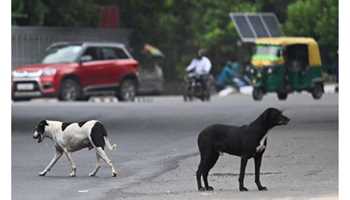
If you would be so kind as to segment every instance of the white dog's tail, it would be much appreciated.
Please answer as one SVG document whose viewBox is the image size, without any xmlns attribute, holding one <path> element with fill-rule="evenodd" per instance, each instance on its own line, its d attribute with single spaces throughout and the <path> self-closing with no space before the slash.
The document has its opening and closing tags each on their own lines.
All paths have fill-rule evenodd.
<svg viewBox="0 0 350 200">
<path fill-rule="evenodd" d="M 117 146 L 116 144 L 111 144 L 109 139 L 106 137 L 104 137 L 107 148 L 112 151 L 112 150 L 116 150 Z"/>
</svg>

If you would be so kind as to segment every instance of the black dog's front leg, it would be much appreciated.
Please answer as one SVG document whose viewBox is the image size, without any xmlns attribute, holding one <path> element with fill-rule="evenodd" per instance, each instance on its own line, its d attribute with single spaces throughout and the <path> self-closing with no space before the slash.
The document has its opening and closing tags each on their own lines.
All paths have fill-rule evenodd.
<svg viewBox="0 0 350 200">
<path fill-rule="evenodd" d="M 239 190 L 242 191 L 248 191 L 248 189 L 244 187 L 244 181 L 245 171 L 248 159 L 247 157 L 243 156 L 241 158 L 240 172 L 239 179 Z"/>
<path fill-rule="evenodd" d="M 255 182 L 257 186 L 260 191 L 267 190 L 267 188 L 261 185 L 260 178 L 260 169 L 262 158 L 262 154 L 259 154 L 254 157 L 255 169 Z"/>
</svg>

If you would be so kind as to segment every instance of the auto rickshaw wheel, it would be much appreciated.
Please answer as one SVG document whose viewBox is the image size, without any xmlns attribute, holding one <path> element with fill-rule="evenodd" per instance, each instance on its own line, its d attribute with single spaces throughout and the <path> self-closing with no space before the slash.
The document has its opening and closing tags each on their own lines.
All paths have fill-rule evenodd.
<svg viewBox="0 0 350 200">
<path fill-rule="evenodd" d="M 284 92 L 278 92 L 277 95 L 278 99 L 281 100 L 286 100 L 288 96 L 288 93 Z"/>
<path fill-rule="evenodd" d="M 322 84 L 315 84 L 314 88 L 312 89 L 312 93 L 311 93 L 314 99 L 320 99 L 322 96 L 324 92 Z"/>
<path fill-rule="evenodd" d="M 258 101 L 262 100 L 264 93 L 262 89 L 260 88 L 254 88 L 253 91 L 253 99 L 256 101 Z"/>
</svg>

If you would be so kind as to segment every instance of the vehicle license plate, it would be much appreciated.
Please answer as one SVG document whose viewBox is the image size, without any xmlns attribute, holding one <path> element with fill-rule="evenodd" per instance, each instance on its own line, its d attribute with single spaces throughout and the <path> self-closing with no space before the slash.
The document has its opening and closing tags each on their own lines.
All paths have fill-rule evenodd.
<svg viewBox="0 0 350 200">
<path fill-rule="evenodd" d="M 17 90 L 33 90 L 34 88 L 34 84 L 30 83 L 23 83 L 21 84 L 17 84 Z"/>
</svg>

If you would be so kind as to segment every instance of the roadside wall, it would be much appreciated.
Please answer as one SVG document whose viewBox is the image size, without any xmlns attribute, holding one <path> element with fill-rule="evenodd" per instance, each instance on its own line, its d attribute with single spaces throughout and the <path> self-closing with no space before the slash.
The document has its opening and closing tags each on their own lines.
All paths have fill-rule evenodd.
<svg viewBox="0 0 350 200">
<path fill-rule="evenodd" d="M 55 42 L 69 41 L 72 42 L 88 41 L 95 42 L 118 42 L 123 44 L 128 45 L 128 40 L 130 31 L 126 29 L 118 29 L 98 28 L 100 29 L 92 28 L 54 27 L 26 27 L 12 26 L 12 69 L 18 66 L 40 62 L 43 57 L 45 53 L 45 49 L 51 44 Z"/>
</svg>

